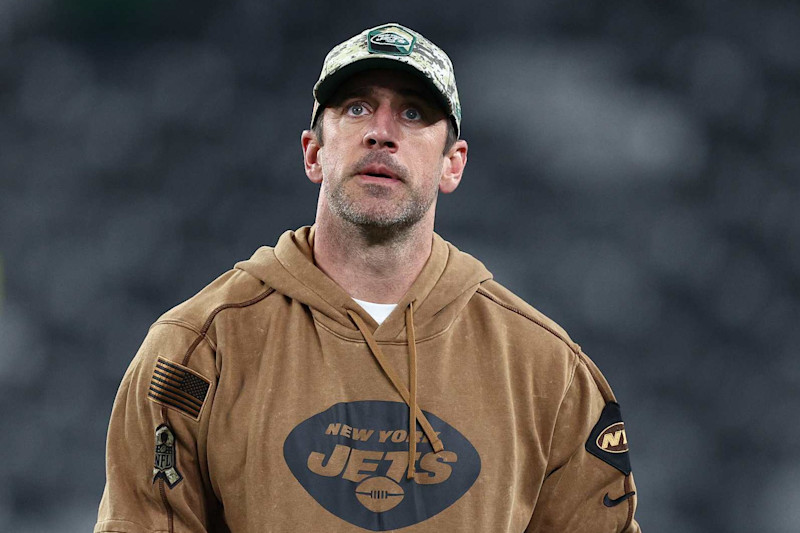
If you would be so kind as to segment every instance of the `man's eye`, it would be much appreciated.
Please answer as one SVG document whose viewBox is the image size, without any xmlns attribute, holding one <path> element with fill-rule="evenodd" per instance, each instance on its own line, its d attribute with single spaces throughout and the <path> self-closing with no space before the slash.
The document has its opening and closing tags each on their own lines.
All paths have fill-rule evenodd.
<svg viewBox="0 0 800 533">
<path fill-rule="evenodd" d="M 348 114 L 356 116 L 364 115 L 365 111 L 364 106 L 359 103 L 350 104 L 347 108 Z"/>
<path fill-rule="evenodd" d="M 408 108 L 410 109 L 406 109 L 403 113 L 404 118 L 415 121 L 420 119 L 421 118 L 421 114 L 420 113 L 417 109 L 413 108 Z"/>
</svg>

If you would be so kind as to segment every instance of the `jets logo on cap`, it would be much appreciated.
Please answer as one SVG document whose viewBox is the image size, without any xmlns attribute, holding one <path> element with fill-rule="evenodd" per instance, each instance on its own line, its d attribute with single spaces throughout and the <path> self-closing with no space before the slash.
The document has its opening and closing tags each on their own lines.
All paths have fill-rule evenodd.
<svg viewBox="0 0 800 533">
<path fill-rule="evenodd" d="M 385 54 L 406 56 L 411 54 L 416 41 L 416 37 L 405 29 L 395 25 L 387 25 L 376 28 L 367 34 L 368 52 L 376 54 Z"/>
</svg>

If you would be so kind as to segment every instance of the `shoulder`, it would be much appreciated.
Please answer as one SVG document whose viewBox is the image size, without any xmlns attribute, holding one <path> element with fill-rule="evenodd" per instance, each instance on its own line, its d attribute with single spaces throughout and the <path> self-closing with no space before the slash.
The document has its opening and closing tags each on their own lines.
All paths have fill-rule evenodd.
<svg viewBox="0 0 800 533">
<path fill-rule="evenodd" d="M 251 308 L 266 299 L 274 291 L 260 280 L 240 269 L 234 268 L 219 276 L 196 294 L 165 313 L 154 322 L 129 366 L 123 381 L 123 387 L 135 386 L 146 392 L 140 397 L 147 397 L 154 402 L 179 411 L 196 421 L 200 415 L 207 394 L 212 394 L 218 370 L 216 355 L 219 333 L 219 322 L 227 310 Z M 165 384 L 167 379 L 192 385 L 192 391 L 170 389 Z M 181 402 L 174 399 L 178 396 L 182 397 Z"/>
<path fill-rule="evenodd" d="M 480 285 L 477 291 L 477 295 L 484 298 L 506 313 L 518 317 L 513 319 L 515 326 L 513 336 L 522 344 L 529 348 L 546 345 L 551 347 L 551 353 L 560 353 L 563 357 L 550 358 L 550 362 L 560 361 L 567 364 L 567 368 L 571 369 L 570 382 L 576 370 L 580 370 L 601 394 L 605 402 L 616 401 L 610 386 L 597 366 L 569 336 L 565 330 L 555 322 L 500 284 L 493 280 L 488 280 Z M 505 320 L 513 320 L 508 316 Z M 495 313 L 502 314 L 498 309 Z"/>
<path fill-rule="evenodd" d="M 262 281 L 251 274 L 239 268 L 233 268 L 218 277 L 193 296 L 174 307 L 159 317 L 153 326 L 170 324 L 192 330 L 204 336 L 219 313 L 229 309 L 243 309 L 257 304 L 269 296 L 274 291 Z"/>
<path fill-rule="evenodd" d="M 580 348 L 569 336 L 565 330 L 554 321 L 526 302 L 504 286 L 492 279 L 481 283 L 476 292 L 477 297 L 485 299 L 491 306 L 495 307 L 494 313 L 501 319 L 514 321 L 520 328 L 516 332 L 523 336 L 533 335 L 539 337 L 544 337 L 565 348 L 576 355 L 580 354 Z"/>
</svg>

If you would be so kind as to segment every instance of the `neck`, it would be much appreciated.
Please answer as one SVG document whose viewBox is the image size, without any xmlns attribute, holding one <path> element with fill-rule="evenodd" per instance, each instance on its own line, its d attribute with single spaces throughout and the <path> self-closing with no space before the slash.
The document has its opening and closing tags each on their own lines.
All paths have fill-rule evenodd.
<svg viewBox="0 0 800 533">
<path fill-rule="evenodd" d="M 351 297 L 375 303 L 398 303 L 420 273 L 431 253 L 433 233 L 433 216 L 427 216 L 412 226 L 401 231 L 376 230 L 353 225 L 336 217 L 321 217 L 318 212 L 313 243 L 315 261 L 318 267 L 345 290 Z"/>
</svg>

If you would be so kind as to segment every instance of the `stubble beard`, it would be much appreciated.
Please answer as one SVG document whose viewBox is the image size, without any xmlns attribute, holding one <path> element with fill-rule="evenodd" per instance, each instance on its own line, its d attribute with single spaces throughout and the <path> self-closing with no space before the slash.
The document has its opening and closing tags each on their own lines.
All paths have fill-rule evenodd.
<svg viewBox="0 0 800 533">
<path fill-rule="evenodd" d="M 412 188 L 408 184 L 408 173 L 406 169 L 398 165 L 387 154 L 375 153 L 366 156 L 346 171 L 345 177 L 333 186 L 324 188 L 329 207 L 334 214 L 357 229 L 362 235 L 373 241 L 395 240 L 408 233 L 426 214 L 438 195 L 438 187 L 429 195 L 426 190 Z M 360 168 L 372 163 L 379 163 L 385 165 L 400 178 L 408 194 L 399 205 L 393 205 L 387 210 L 369 208 L 348 193 L 346 187 L 355 177 Z M 361 185 L 364 195 L 369 199 L 388 198 L 393 192 L 391 187 L 374 184 Z"/>
</svg>

